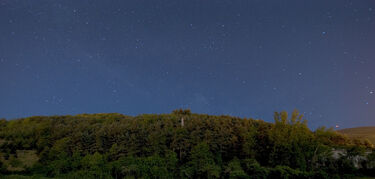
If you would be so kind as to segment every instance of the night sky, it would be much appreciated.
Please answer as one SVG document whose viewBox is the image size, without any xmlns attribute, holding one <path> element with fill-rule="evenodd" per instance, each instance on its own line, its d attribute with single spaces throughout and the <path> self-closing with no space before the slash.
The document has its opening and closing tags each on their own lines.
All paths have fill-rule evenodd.
<svg viewBox="0 0 375 179">
<path fill-rule="evenodd" d="M 147 113 L 168 113 L 177 108 L 190 108 L 194 113 L 223 114 L 244 117 L 260 118 L 266 121 L 273 121 L 273 112 L 283 110 L 292 111 L 296 109 L 305 114 L 311 128 L 340 125 L 341 128 L 370 125 L 375 125 L 375 0 L 270 0 L 110 0 L 0 0 L 0 116 L 9 119 L 38 115 L 55 115 L 116 112 L 131 115 Z"/>
</svg>

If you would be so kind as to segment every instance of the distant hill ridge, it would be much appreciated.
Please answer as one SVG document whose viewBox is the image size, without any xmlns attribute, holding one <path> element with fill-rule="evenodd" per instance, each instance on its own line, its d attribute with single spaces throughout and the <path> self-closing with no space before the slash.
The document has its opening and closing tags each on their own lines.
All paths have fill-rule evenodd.
<svg viewBox="0 0 375 179">
<path fill-rule="evenodd" d="M 365 138 L 369 140 L 370 140 L 371 143 L 375 144 L 375 126 L 368 126 L 364 127 L 348 128 L 346 129 L 338 130 L 339 133 L 345 134 L 349 136 L 349 137 L 356 138 L 364 139 Z"/>
</svg>

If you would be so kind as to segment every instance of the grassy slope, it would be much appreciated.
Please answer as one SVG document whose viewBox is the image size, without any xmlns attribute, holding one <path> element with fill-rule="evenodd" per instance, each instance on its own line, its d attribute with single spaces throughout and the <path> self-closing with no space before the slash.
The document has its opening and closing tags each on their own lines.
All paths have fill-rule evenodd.
<svg viewBox="0 0 375 179">
<path fill-rule="evenodd" d="M 348 135 L 349 137 L 358 138 L 363 139 L 361 138 L 366 138 L 370 140 L 372 144 L 375 144 L 375 126 L 371 127 L 364 127 L 350 128 L 346 129 L 338 130 L 338 132 Z"/>
</svg>

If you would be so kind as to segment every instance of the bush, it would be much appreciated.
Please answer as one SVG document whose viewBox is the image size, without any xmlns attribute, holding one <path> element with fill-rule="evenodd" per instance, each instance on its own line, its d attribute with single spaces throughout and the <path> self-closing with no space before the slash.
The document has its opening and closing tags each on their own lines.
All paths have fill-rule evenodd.
<svg viewBox="0 0 375 179">
<path fill-rule="evenodd" d="M 261 166 L 255 159 L 246 159 L 242 161 L 242 165 L 246 172 L 250 177 L 255 179 L 256 178 L 258 179 L 267 178 L 267 177 L 269 174 L 269 169 Z"/>
<path fill-rule="evenodd" d="M 270 169 L 270 173 L 268 177 L 269 178 L 275 178 L 292 179 L 299 179 L 306 178 L 306 179 L 311 177 L 311 173 L 309 172 L 302 171 L 290 168 L 289 166 L 277 166 L 274 168 Z"/>
<path fill-rule="evenodd" d="M 237 158 L 235 158 L 229 162 L 227 168 L 226 166 L 225 172 L 229 177 L 230 178 L 247 178 L 249 177 L 245 172 L 241 166 L 240 160 Z"/>
</svg>

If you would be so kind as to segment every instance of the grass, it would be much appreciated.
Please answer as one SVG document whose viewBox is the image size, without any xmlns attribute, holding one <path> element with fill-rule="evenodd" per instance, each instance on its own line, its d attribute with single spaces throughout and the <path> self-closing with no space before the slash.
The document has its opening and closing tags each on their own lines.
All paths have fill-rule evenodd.
<svg viewBox="0 0 375 179">
<path fill-rule="evenodd" d="M 364 127 L 350 128 L 346 129 L 338 130 L 338 132 L 345 134 L 352 138 L 367 139 L 373 144 L 375 144 L 375 126 L 371 127 Z"/>
<path fill-rule="evenodd" d="M 0 159 L 7 167 L 7 170 L 12 171 L 21 171 L 25 170 L 25 168 L 33 166 L 39 159 L 39 158 L 37 155 L 35 150 L 17 150 L 17 154 L 10 154 L 8 159 L 7 160 L 4 158 L 4 154 L 1 154 Z"/>
<path fill-rule="evenodd" d="M 17 157 L 24 166 L 29 167 L 33 166 L 39 159 L 39 157 L 37 155 L 35 150 L 17 150 Z"/>
</svg>

